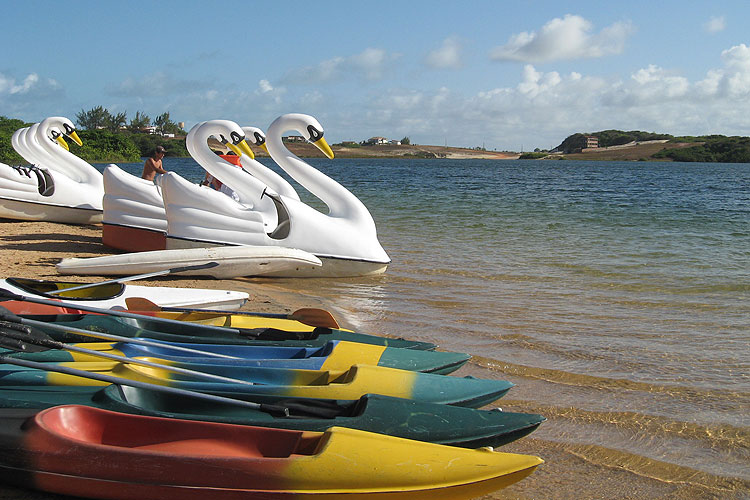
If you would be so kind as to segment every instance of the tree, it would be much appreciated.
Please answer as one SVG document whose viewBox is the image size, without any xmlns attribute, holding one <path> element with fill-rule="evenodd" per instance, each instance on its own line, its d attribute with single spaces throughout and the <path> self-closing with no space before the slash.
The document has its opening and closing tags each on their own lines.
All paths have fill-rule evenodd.
<svg viewBox="0 0 750 500">
<path fill-rule="evenodd" d="M 108 122 L 105 128 L 108 130 L 115 132 L 119 130 L 127 124 L 127 119 L 126 112 L 122 112 L 115 115 L 110 114 Z"/>
<path fill-rule="evenodd" d="M 108 127 L 111 123 L 112 117 L 108 110 L 107 110 L 101 106 L 98 106 L 88 111 L 80 110 L 82 111 L 76 114 L 76 122 L 81 129 L 94 130 Z"/>
<path fill-rule="evenodd" d="M 400 141 L 402 145 L 409 145 L 411 144 L 410 139 L 408 136 L 406 137 L 405 137 Z"/>
<path fill-rule="evenodd" d="M 136 132 L 140 131 L 150 125 L 151 121 L 150 117 L 144 113 L 137 111 L 134 118 L 132 118 L 128 127 L 130 131 Z"/>
<path fill-rule="evenodd" d="M 157 131 L 162 134 L 167 133 L 173 129 L 178 128 L 176 124 L 170 120 L 170 116 L 168 111 L 154 119 L 153 125 L 157 127 Z"/>
</svg>

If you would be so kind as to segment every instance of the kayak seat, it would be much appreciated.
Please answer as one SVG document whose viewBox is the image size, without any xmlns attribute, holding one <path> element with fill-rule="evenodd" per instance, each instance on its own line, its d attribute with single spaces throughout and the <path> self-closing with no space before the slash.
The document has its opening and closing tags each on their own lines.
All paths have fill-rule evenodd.
<svg viewBox="0 0 750 500">
<path fill-rule="evenodd" d="M 315 399 L 296 398 L 294 399 L 278 401 L 275 405 L 287 407 L 289 411 L 289 418 L 315 418 L 332 419 L 337 417 L 348 416 L 351 411 L 351 407 L 357 404 L 342 404 L 335 400 Z"/>
</svg>

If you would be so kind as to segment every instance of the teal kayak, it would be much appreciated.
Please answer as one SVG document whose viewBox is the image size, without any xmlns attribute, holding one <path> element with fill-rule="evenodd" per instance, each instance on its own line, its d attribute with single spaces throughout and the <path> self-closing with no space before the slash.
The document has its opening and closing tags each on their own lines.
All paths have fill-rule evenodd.
<svg viewBox="0 0 750 500">
<path fill-rule="evenodd" d="M 320 347 L 294 347 L 214 344 L 163 343 L 163 346 L 146 346 L 123 342 L 112 343 L 102 342 L 81 343 L 79 347 L 133 358 L 145 356 L 186 363 L 199 363 L 278 368 L 323 370 L 332 369 L 344 369 L 354 364 L 371 364 L 384 367 L 439 374 L 448 374 L 463 366 L 470 358 L 469 354 L 439 351 L 408 349 L 334 340 Z M 94 356 L 60 350 L 51 350 L 37 353 L 22 353 L 15 356 L 38 361 L 64 362 L 97 360 Z M 209 353 L 204 355 L 171 349 L 170 345 Z M 234 358 L 207 357 L 211 354 L 218 354 Z"/>
<path fill-rule="evenodd" d="M 423 441 L 472 448 L 487 446 L 497 447 L 529 434 L 545 420 L 541 415 L 466 408 L 434 404 L 370 394 L 365 395 L 357 400 L 311 400 L 292 398 L 279 402 L 289 407 L 290 418 L 262 411 L 225 404 L 209 403 L 189 397 L 118 385 L 111 385 L 103 388 L 78 386 L 32 387 L 0 387 L 0 407 L 38 409 L 67 404 L 86 405 L 125 413 L 301 430 L 322 431 L 333 426 L 346 427 Z M 226 392 L 224 396 L 247 400 L 247 394 Z"/>
<path fill-rule="evenodd" d="M 508 381 L 449 376 L 407 371 L 368 365 L 355 365 L 344 371 L 299 370 L 268 368 L 257 368 L 211 364 L 164 363 L 172 367 L 185 368 L 206 374 L 230 378 L 238 382 L 208 382 L 199 377 L 158 368 L 146 367 L 120 362 L 105 361 L 63 363 L 59 364 L 70 368 L 199 392 L 217 393 L 224 391 L 235 391 L 257 396 L 263 395 L 281 399 L 288 397 L 296 397 L 330 399 L 357 399 L 365 394 L 372 393 L 427 402 L 473 407 L 481 407 L 502 397 L 514 385 Z M 0 386 L 37 385 L 103 385 L 88 378 L 32 368 L 9 365 L 0 365 Z"/>
</svg>

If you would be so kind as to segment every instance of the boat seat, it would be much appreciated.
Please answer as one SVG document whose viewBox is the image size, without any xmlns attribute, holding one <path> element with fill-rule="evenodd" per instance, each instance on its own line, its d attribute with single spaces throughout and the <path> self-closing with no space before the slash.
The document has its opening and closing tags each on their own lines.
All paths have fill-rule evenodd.
<svg viewBox="0 0 750 500">
<path fill-rule="evenodd" d="M 53 179 L 49 172 L 45 169 L 40 168 L 35 166 L 30 167 L 34 173 L 37 177 L 38 183 L 38 191 L 41 195 L 46 197 L 54 194 L 55 188 Z"/>
</svg>

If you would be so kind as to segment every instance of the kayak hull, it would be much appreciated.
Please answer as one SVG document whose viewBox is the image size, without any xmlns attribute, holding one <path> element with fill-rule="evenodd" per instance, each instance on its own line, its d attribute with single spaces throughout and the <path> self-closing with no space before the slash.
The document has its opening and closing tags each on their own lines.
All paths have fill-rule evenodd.
<svg viewBox="0 0 750 500">
<path fill-rule="evenodd" d="M 480 450 L 460 449 L 336 427 L 321 433 L 284 430 L 129 415 L 80 406 L 59 406 L 38 413 L 32 417 L 6 421 L 0 435 L 0 465 L 5 480 L 51 492 L 96 498 L 225 499 L 289 499 L 304 498 L 327 499 L 406 499 L 431 497 L 459 499 L 480 496 L 518 481 L 532 472 L 543 461 L 537 457 Z"/>
</svg>

